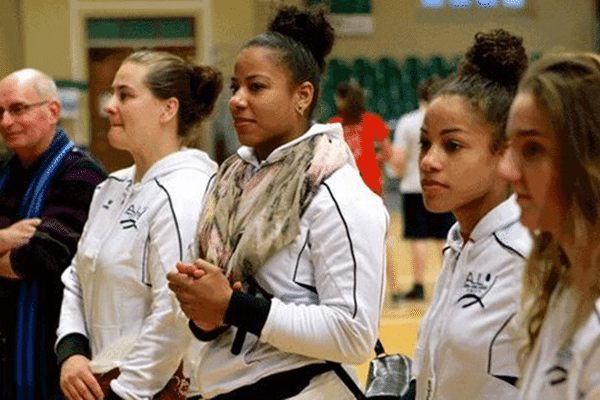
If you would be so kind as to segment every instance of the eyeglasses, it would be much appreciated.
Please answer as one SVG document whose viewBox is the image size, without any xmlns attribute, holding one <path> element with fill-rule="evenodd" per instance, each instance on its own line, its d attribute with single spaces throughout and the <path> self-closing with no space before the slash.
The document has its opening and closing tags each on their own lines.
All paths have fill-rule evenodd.
<svg viewBox="0 0 600 400">
<path fill-rule="evenodd" d="M 15 103 L 9 104 L 7 108 L 0 107 L 0 120 L 3 118 L 5 110 L 14 117 L 21 116 L 25 114 L 33 108 L 46 104 L 48 100 L 38 102 L 34 103 Z"/>
</svg>

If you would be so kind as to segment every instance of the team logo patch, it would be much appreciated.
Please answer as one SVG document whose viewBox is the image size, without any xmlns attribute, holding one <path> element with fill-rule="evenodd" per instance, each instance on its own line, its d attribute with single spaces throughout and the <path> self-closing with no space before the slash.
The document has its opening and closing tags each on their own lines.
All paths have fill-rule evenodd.
<svg viewBox="0 0 600 400">
<path fill-rule="evenodd" d="M 141 217 L 147 210 L 147 207 L 137 207 L 133 205 L 130 205 L 125 212 L 125 216 L 130 217 L 119 221 L 123 229 L 129 229 L 133 228 L 137 229 L 137 222 Z"/>
<path fill-rule="evenodd" d="M 484 297 L 488 294 L 495 283 L 497 278 L 488 273 L 477 273 L 469 272 L 463 285 L 463 290 L 465 293 L 455 302 L 458 304 L 462 302 L 462 308 L 467 308 L 474 305 L 479 304 L 481 308 L 485 308 L 483 301 Z"/>
</svg>

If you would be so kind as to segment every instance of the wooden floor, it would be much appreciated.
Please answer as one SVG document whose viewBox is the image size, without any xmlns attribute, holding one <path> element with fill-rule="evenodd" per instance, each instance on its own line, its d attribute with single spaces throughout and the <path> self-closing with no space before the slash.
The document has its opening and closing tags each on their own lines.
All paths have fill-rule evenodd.
<svg viewBox="0 0 600 400">
<path fill-rule="evenodd" d="M 418 330 L 421 319 L 429 304 L 435 280 L 441 264 L 441 256 L 439 247 L 432 240 L 427 247 L 427 269 L 425 275 L 425 301 L 402 301 L 398 303 L 391 302 L 388 295 L 384 307 L 379 333 L 379 337 L 383 344 L 388 354 L 399 353 L 412 357 L 417 337 Z M 390 228 L 388 234 L 388 245 L 391 250 L 391 262 L 395 269 L 399 288 L 403 290 L 409 290 L 412 283 L 411 262 L 411 256 L 408 243 L 402 239 L 402 232 L 401 217 L 398 205 L 399 199 L 396 192 L 386 196 L 386 201 L 390 215 Z M 363 384 L 366 379 L 369 363 L 355 366 Z"/>
</svg>

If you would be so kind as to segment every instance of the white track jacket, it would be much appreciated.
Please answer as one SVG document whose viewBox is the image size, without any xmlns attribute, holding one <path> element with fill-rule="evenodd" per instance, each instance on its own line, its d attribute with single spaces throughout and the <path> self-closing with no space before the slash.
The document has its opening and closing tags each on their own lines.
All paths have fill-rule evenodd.
<svg viewBox="0 0 600 400">
<path fill-rule="evenodd" d="M 240 355 L 234 356 L 230 350 L 237 328 L 233 327 L 205 345 L 197 357 L 193 383 L 206 399 L 255 382 L 263 377 L 325 360 L 347 363 L 361 363 L 367 360 L 376 341 L 385 284 L 385 239 L 388 222 L 388 215 L 382 200 L 364 184 L 355 165 L 345 164 L 324 181 L 301 219 L 301 230 L 295 241 L 275 254 L 254 276 L 260 287 L 273 296 L 269 313 L 260 337 L 247 333 Z M 287 147 L 318 133 L 326 132 L 333 136 L 342 136 L 343 132 L 340 124 L 316 124 L 301 137 L 275 150 L 270 157 Z M 257 168 L 260 164 L 249 147 L 241 147 L 238 154 Z M 337 377 L 331 380 L 344 391 L 344 385 Z"/>
<path fill-rule="evenodd" d="M 520 303 L 521 272 L 532 243 L 528 230 L 519 221 L 521 213 L 514 195 L 484 216 L 474 228 L 468 241 L 464 243 L 460 233 L 460 226 L 457 222 L 449 231 L 443 257 L 443 263 L 436 284 L 432 302 L 421 323 L 413 366 L 413 374 L 417 380 L 416 398 L 420 400 L 513 399 L 517 397 L 516 380 L 519 376 L 517 354 L 520 344 L 519 333 L 515 324 L 511 323 Z"/>
<path fill-rule="evenodd" d="M 596 302 L 595 307 L 588 320 L 577 330 L 570 344 L 564 345 L 563 335 L 566 327 L 573 314 L 573 302 L 568 288 L 560 293 L 554 294 L 535 346 L 528 360 L 523 381 L 521 387 L 521 395 L 518 399 L 527 400 L 532 399 L 555 400 L 600 400 L 600 298 Z"/>
<path fill-rule="evenodd" d="M 216 164 L 203 152 L 193 149 L 184 149 L 168 156 L 159 161 L 148 170 L 140 182 L 134 182 L 135 166 L 113 173 L 96 190 L 90 209 L 89 216 L 72 263 L 62 276 L 65 287 L 58 331 L 58 341 L 68 334 L 79 333 L 88 338 L 93 356 L 117 339 L 127 335 L 140 335 L 134 348 L 120 365 L 121 375 L 110 384 L 115 393 L 126 399 L 147 399 L 163 388 L 176 369 L 192 337 L 184 319 L 176 318 L 173 310 L 178 311 L 178 305 L 167 286 L 166 273 L 174 269 L 177 261 L 193 261 L 197 255 L 196 235 L 199 218 L 209 180 L 216 170 Z"/>
</svg>

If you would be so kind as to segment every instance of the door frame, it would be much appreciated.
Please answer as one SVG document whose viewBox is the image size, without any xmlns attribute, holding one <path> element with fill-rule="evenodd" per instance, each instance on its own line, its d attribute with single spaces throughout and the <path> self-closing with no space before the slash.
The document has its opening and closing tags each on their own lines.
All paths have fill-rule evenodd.
<svg viewBox="0 0 600 400">
<path fill-rule="evenodd" d="M 208 0 L 126 0 L 119 1 L 111 0 L 106 1 L 96 0 L 69 0 L 69 24 L 70 36 L 71 74 L 72 80 L 82 82 L 88 82 L 88 40 L 86 32 L 86 22 L 88 18 L 168 17 L 193 17 L 195 21 L 195 34 L 196 62 L 210 65 L 214 63 L 213 46 L 212 1 Z M 91 142 L 91 127 L 89 111 L 85 111 L 73 121 L 75 134 L 78 138 L 78 142 L 88 146 Z M 81 101 L 81 110 L 88 110 L 88 94 L 86 90 L 83 94 Z"/>
<path fill-rule="evenodd" d="M 198 63 L 212 64 L 212 9 L 210 0 L 178 0 L 174 1 L 162 0 L 154 1 L 150 0 L 104 1 L 69 0 L 70 15 L 71 61 L 72 76 L 74 80 L 87 81 L 87 47 L 86 20 L 90 18 L 160 17 L 193 16 L 196 20 L 196 36 L 195 40 L 197 59 Z"/>
</svg>

